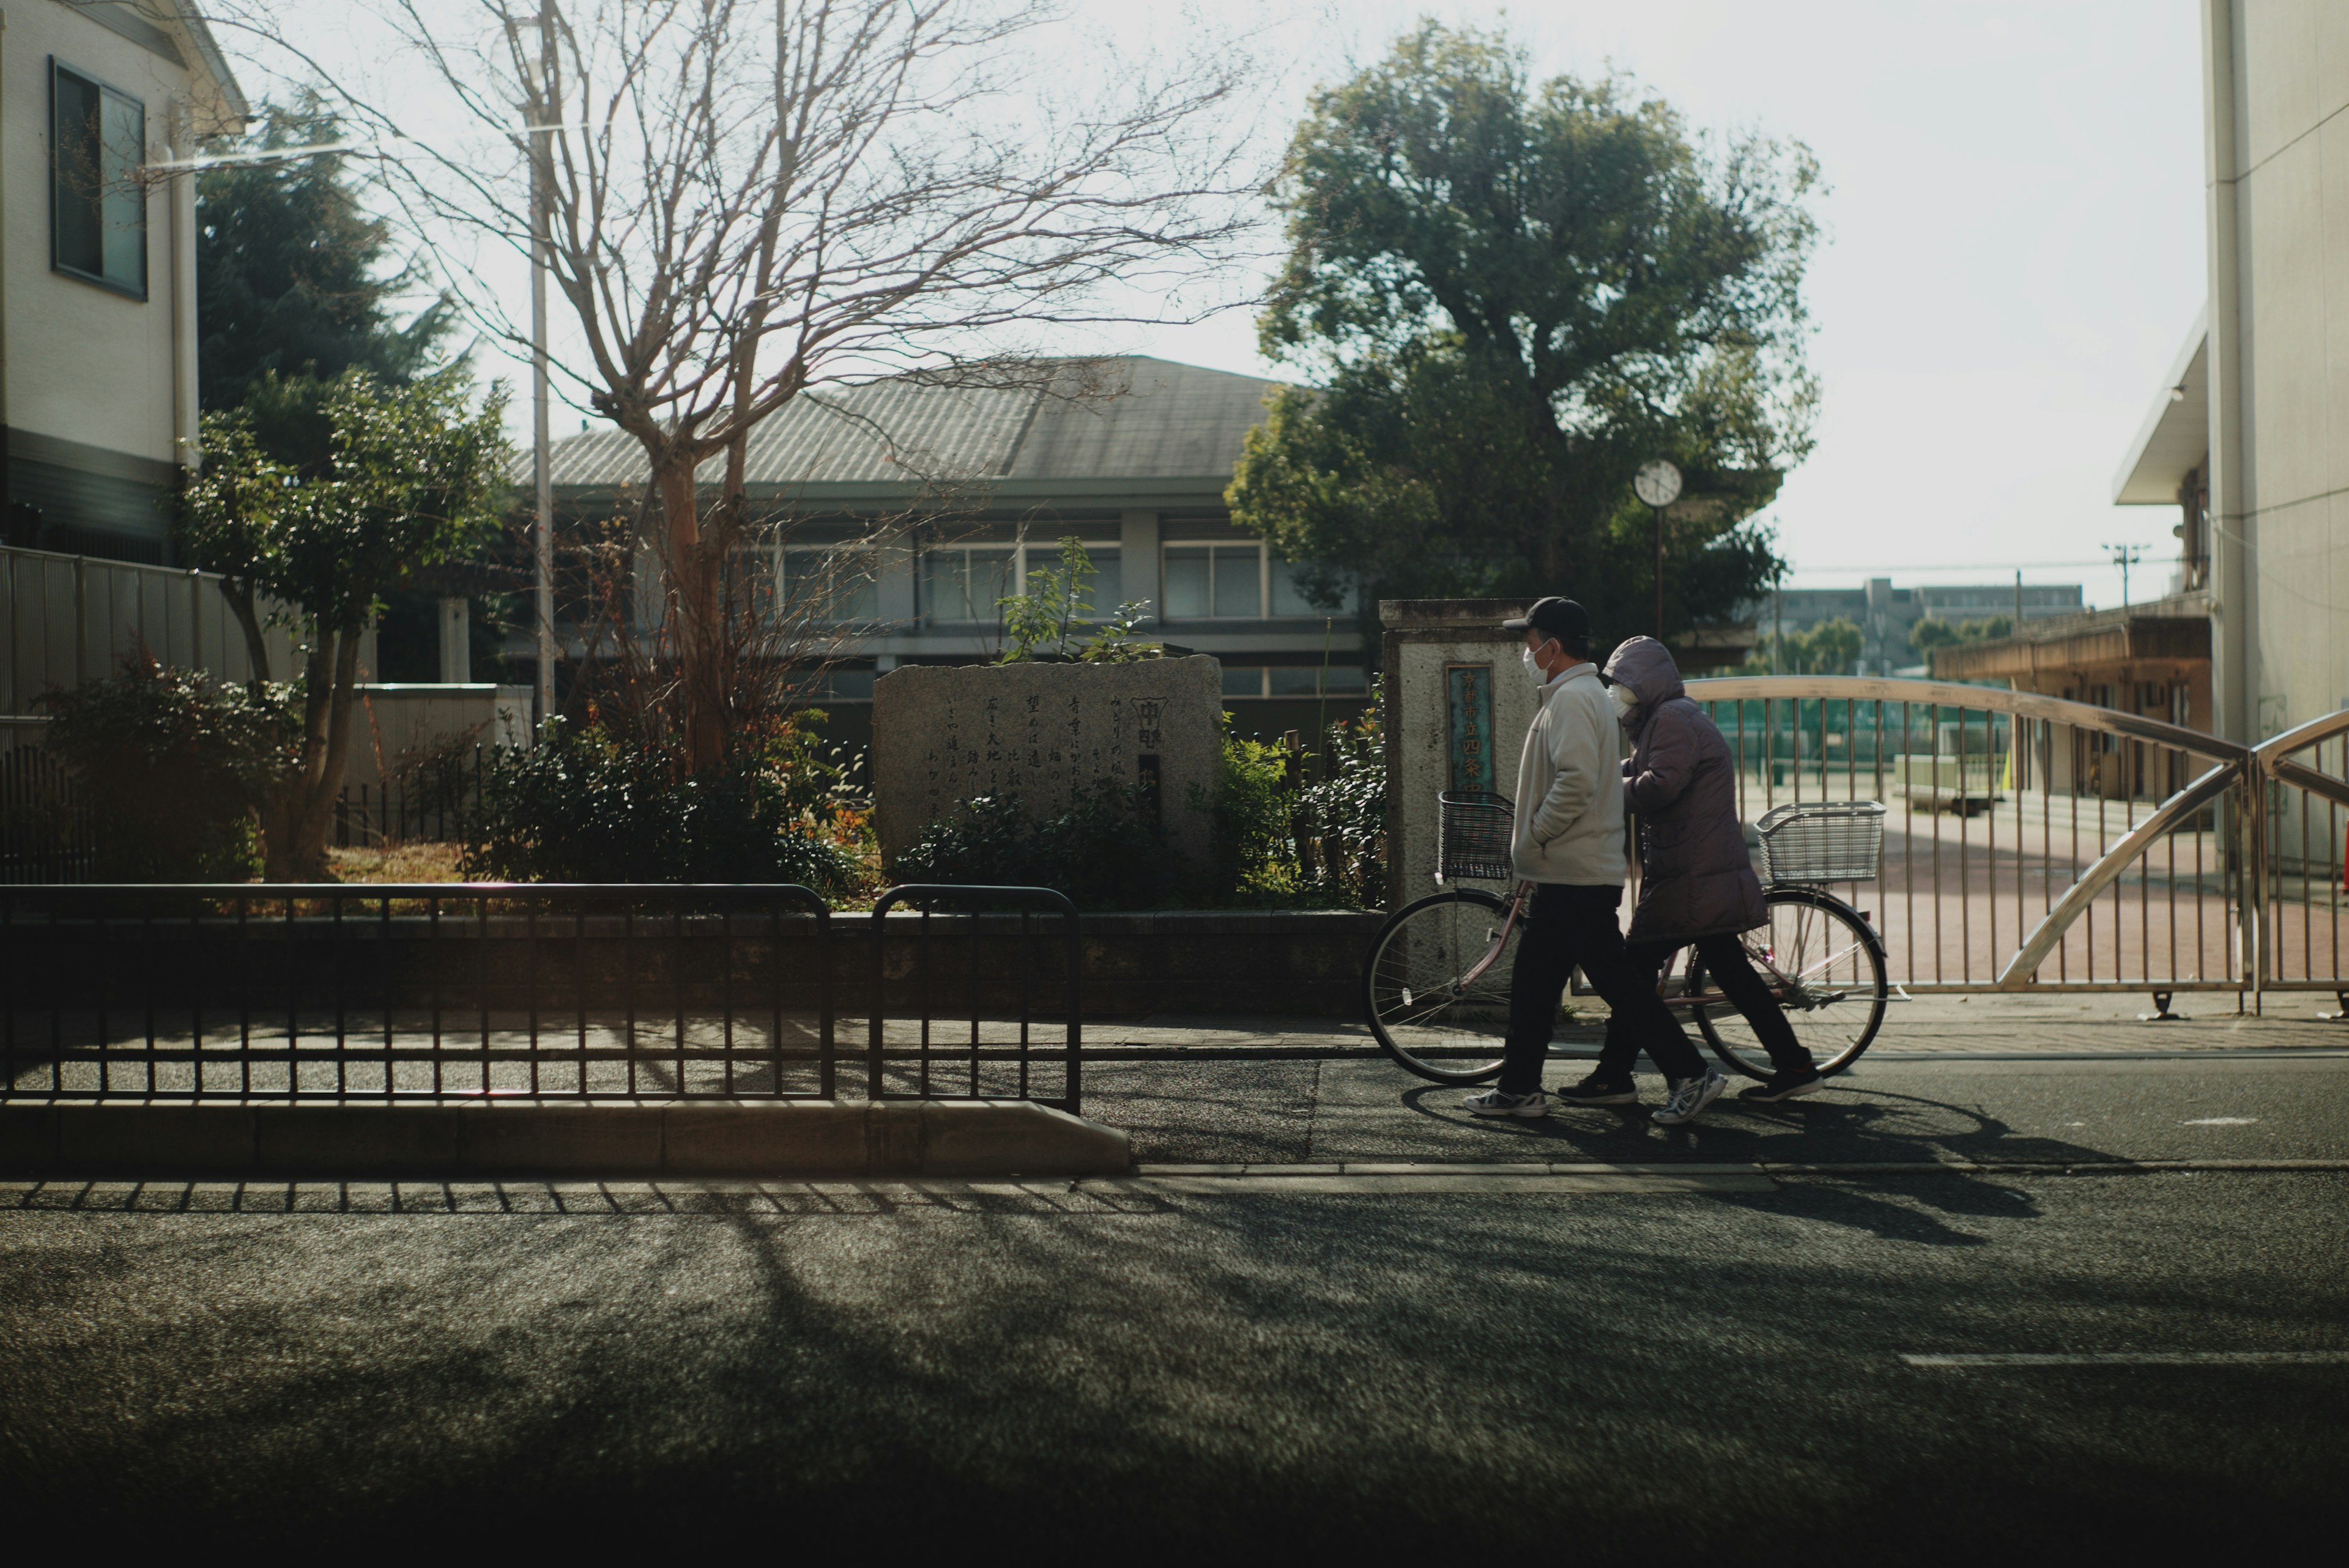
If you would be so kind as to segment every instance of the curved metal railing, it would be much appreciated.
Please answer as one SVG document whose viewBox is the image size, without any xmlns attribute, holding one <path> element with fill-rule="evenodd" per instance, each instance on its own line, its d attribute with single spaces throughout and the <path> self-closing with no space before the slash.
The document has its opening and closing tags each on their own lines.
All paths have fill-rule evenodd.
<svg viewBox="0 0 2349 1568">
<path fill-rule="evenodd" d="M 2349 709 L 2251 748 L 2148 715 L 2039 694 L 1893 677 L 1770 676 L 1691 680 L 1687 695 L 1712 709 L 1737 753 L 1741 812 L 1749 819 L 1787 799 L 1882 799 L 1891 810 L 1882 876 L 1851 894 L 1872 913 L 1905 990 L 2230 990 L 2349 988 L 2341 960 L 2342 855 L 2349 827 Z M 2142 707 L 2167 701 L 2181 716 L 2177 686 L 2131 693 Z"/>
</svg>

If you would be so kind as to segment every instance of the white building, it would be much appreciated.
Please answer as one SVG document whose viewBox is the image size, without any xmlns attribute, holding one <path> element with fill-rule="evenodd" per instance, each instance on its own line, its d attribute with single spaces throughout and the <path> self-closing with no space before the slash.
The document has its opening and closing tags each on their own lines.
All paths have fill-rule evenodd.
<svg viewBox="0 0 2349 1568">
<path fill-rule="evenodd" d="M 196 7 L 179 0 L 107 4 L 13 0 L 0 13 L 0 482 L 7 545 L 160 563 L 169 559 L 168 505 L 182 465 L 194 460 L 198 416 L 194 180 L 153 167 L 191 155 L 197 137 L 241 129 L 248 107 Z"/>
<path fill-rule="evenodd" d="M 2209 589 L 2215 730 L 2251 743 L 2349 704 L 2349 7 L 2335 0 L 2202 0 L 2208 301 L 2114 482 L 2115 503 L 2178 507 L 2178 590 Z"/>
</svg>

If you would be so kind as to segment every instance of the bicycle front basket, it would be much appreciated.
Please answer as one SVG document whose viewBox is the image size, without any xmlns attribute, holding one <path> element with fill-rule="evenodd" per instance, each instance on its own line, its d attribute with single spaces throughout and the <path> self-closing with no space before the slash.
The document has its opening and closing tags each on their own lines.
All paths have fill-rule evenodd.
<svg viewBox="0 0 2349 1568">
<path fill-rule="evenodd" d="M 1515 808 L 1506 798 L 1489 792 L 1440 792 L 1439 873 L 1441 880 L 1510 880 L 1513 874 L 1510 849 Z"/>
<path fill-rule="evenodd" d="M 1876 801 L 1832 801 L 1784 806 L 1766 813 L 1757 824 L 1771 882 L 1806 884 L 1876 880 L 1880 871 L 1885 806 Z"/>
</svg>

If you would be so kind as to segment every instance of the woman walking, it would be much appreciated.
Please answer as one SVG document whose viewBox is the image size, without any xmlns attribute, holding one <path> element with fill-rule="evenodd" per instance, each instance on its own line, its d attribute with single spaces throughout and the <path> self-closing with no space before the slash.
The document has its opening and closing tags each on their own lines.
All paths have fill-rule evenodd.
<svg viewBox="0 0 2349 1568">
<path fill-rule="evenodd" d="M 1824 1080 L 1746 955 L 1740 934 L 1767 923 L 1763 890 L 1752 866 L 1739 817 L 1732 752 L 1711 717 L 1685 695 L 1682 676 L 1664 645 L 1643 635 L 1619 645 L 1604 668 L 1612 700 L 1631 744 L 1624 767 L 1626 798 L 1640 821 L 1641 884 L 1629 937 L 1630 953 L 1651 986 L 1674 951 L 1692 945 L 1724 995 L 1743 1014 L 1769 1054 L 1774 1071 L 1766 1081 L 1744 1091 L 1740 1099 L 1773 1102 L 1815 1093 Z M 1595 1072 L 1559 1098 L 1580 1104 L 1628 1103 L 1637 1099 L 1630 1072 L 1640 1045 L 1636 1034 L 1610 1026 Z"/>
</svg>

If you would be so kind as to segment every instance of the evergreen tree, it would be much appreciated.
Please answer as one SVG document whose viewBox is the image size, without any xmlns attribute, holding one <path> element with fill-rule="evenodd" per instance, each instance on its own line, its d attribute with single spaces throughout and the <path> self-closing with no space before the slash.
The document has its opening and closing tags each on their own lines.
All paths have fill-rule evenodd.
<svg viewBox="0 0 2349 1568">
<path fill-rule="evenodd" d="M 1316 386 L 1277 393 L 1267 422 L 1251 434 L 1229 494 L 1235 520 L 1264 535 L 1283 558 L 1308 563 L 1306 591 L 1322 597 L 1349 573 L 1377 596 L 1574 594 L 1592 609 L 1602 642 L 1650 627 L 1654 568 L 1651 520 L 1630 492 L 1632 473 L 1649 458 L 1671 458 L 1688 478 L 1668 539 L 1667 630 L 1713 618 L 1760 590 L 1778 569 L 1767 534 L 1750 520 L 1806 449 L 1815 387 L 1803 360 L 1802 276 L 1816 232 L 1803 203 L 1816 177 L 1807 152 L 1750 136 L 1710 142 L 1623 78 L 1533 80 L 1522 55 L 1496 36 L 1426 22 L 1397 42 L 1388 57 L 1313 98 L 1274 193 L 1288 224 L 1289 255 L 1258 324 L 1267 353 L 1310 371 Z"/>
<path fill-rule="evenodd" d="M 265 374 L 330 381 L 354 366 L 396 386 L 423 373 L 453 322 L 450 302 L 442 296 L 401 324 L 397 302 L 418 287 L 415 268 L 394 256 L 389 225 L 367 211 L 343 153 L 330 153 L 215 165 L 199 174 L 197 237 L 200 397 L 205 409 L 232 408 Z M 333 143 L 342 135 L 336 118 L 306 96 L 289 106 L 266 106 L 257 132 L 213 150 L 230 154 Z"/>
</svg>

